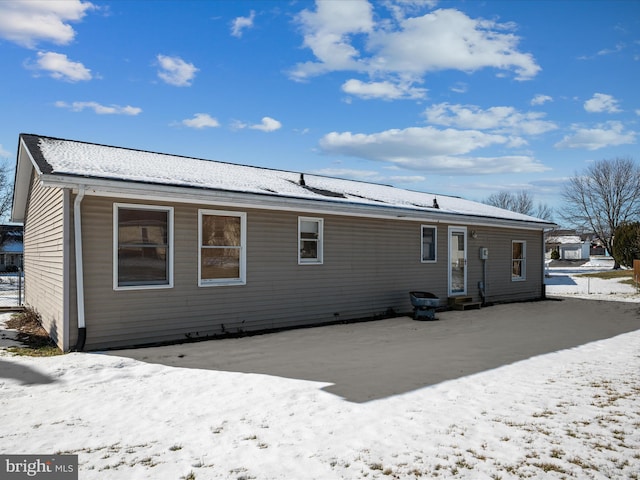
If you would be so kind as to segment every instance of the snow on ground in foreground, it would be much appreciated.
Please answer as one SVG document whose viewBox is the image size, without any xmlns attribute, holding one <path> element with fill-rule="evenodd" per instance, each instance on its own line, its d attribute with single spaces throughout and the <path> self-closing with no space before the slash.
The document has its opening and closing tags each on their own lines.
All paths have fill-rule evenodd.
<svg viewBox="0 0 640 480">
<path fill-rule="evenodd" d="M 364 404 L 351 403 L 322 390 L 326 383 L 242 373 L 168 367 L 100 354 L 77 353 L 47 358 L 14 357 L 0 352 L 0 452 L 26 454 L 64 453 L 79 454 L 80 479 L 300 479 L 517 479 L 640 479 L 640 330 L 572 349 L 536 357 L 475 375 Z M 551 271 L 548 293 L 580 296 L 583 280 L 575 277 L 576 271 Z M 634 299 L 617 281 L 605 281 L 605 292 L 588 298 Z M 2 328 L 6 344 L 11 343 L 11 333 Z"/>
<path fill-rule="evenodd" d="M 542 356 L 401 395 L 362 404 L 348 402 L 321 389 L 324 383 L 252 374 L 168 367 L 99 354 L 76 353 L 46 358 L 0 356 L 0 450 L 4 453 L 78 453 L 81 479 L 352 479 L 427 478 L 510 479 L 531 478 L 622 479 L 637 478 L 640 471 L 640 330 L 606 340 Z"/>
</svg>

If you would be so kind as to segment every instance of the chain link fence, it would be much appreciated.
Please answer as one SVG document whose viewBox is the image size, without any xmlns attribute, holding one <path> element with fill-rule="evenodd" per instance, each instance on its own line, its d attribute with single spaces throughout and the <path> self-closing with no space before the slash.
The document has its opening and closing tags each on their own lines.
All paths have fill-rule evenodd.
<svg viewBox="0 0 640 480">
<path fill-rule="evenodd" d="M 22 306 L 24 296 L 24 273 L 21 271 L 9 273 L 7 272 L 0 273 L 0 308 L 5 309 Z"/>
</svg>

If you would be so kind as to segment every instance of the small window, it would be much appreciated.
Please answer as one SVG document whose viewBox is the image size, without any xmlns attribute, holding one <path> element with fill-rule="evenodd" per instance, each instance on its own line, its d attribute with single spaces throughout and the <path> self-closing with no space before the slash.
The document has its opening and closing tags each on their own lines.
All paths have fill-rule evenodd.
<svg viewBox="0 0 640 480">
<path fill-rule="evenodd" d="M 317 218 L 299 217 L 299 256 L 298 258 L 299 264 L 323 264 L 323 219 Z"/>
<path fill-rule="evenodd" d="M 522 241 L 512 241 L 512 281 L 526 280 L 526 242 Z"/>
<path fill-rule="evenodd" d="M 434 226 L 422 225 L 421 230 L 421 261 L 425 263 L 437 262 L 437 228 Z"/>
<path fill-rule="evenodd" d="M 199 286 L 236 285 L 244 285 L 246 281 L 246 213 L 240 212 L 234 212 L 199 210 Z"/>
<path fill-rule="evenodd" d="M 173 236 L 173 209 L 169 207 L 161 207 L 137 205 L 114 204 L 114 289 L 143 288 L 169 288 L 173 286 L 172 252 Z"/>
</svg>

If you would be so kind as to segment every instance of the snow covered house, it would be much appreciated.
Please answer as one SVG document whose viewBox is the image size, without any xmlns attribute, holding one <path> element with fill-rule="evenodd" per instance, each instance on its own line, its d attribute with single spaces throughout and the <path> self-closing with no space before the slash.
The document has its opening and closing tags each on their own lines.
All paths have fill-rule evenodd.
<svg viewBox="0 0 640 480">
<path fill-rule="evenodd" d="M 553 251 L 557 251 L 559 260 L 588 260 L 590 256 L 591 241 L 587 240 L 583 240 L 580 235 L 574 233 L 567 233 L 557 232 L 557 233 L 549 235 L 546 240 L 546 248 L 549 258 Z"/>
<path fill-rule="evenodd" d="M 554 226 L 546 221 L 455 197 L 422 193 L 382 185 L 156 153 L 21 133 L 19 143 L 11 220 L 24 223 L 25 304 L 40 312 L 44 326 L 62 349 L 96 349 L 368 318 L 411 311 L 410 290 L 434 292 L 445 305 L 450 297 L 490 302 L 535 299 L 544 296 L 543 275 L 544 231 Z"/>
</svg>

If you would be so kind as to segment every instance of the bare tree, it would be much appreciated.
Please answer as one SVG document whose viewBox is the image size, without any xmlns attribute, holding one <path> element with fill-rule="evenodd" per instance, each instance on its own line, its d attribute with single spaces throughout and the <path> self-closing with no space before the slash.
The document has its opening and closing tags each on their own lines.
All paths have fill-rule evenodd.
<svg viewBox="0 0 640 480">
<path fill-rule="evenodd" d="M 535 207 L 533 196 L 525 189 L 515 193 L 508 191 L 500 191 L 489 196 L 484 203 L 511 211 L 552 221 L 553 213 L 552 208 L 545 204 L 539 203 Z"/>
<path fill-rule="evenodd" d="M 553 221 L 553 214 L 554 216 L 553 210 L 549 205 L 539 202 L 533 215 L 535 217 L 543 219 L 550 221 Z"/>
<path fill-rule="evenodd" d="M 570 225 L 578 229 L 589 229 L 602 242 L 609 255 L 613 256 L 613 235 L 616 229 L 623 223 L 637 219 L 640 215 L 640 169 L 631 158 L 617 158 L 597 161 L 588 167 L 582 174 L 573 176 L 566 185 L 563 194 L 566 204 L 560 216 Z M 613 268 L 619 268 L 620 264 L 616 260 Z"/>
<path fill-rule="evenodd" d="M 12 206 L 13 188 L 13 181 L 11 169 L 5 164 L 0 164 L 0 221 L 6 221 L 8 215 Z"/>
</svg>

